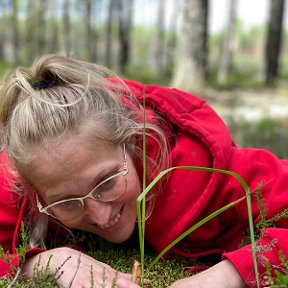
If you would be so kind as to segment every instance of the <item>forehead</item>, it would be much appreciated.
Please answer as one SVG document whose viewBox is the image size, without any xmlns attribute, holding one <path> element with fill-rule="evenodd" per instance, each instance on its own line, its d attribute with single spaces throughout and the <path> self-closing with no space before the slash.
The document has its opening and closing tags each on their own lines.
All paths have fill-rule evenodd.
<svg viewBox="0 0 288 288">
<path fill-rule="evenodd" d="M 48 190 L 60 185 L 65 186 L 68 182 L 68 185 L 77 185 L 76 181 L 88 181 L 91 176 L 101 172 L 101 171 L 119 163 L 124 160 L 122 148 L 120 145 L 114 145 L 98 141 L 94 141 L 86 137 L 80 136 L 68 136 L 61 139 L 56 139 L 47 141 L 40 146 L 34 148 L 35 158 L 29 170 L 28 179 L 37 190 Z"/>
</svg>

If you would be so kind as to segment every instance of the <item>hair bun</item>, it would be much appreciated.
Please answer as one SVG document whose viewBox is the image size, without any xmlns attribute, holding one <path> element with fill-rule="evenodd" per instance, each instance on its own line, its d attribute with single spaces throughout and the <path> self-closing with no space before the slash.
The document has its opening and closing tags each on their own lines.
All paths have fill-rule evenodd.
<svg viewBox="0 0 288 288">
<path fill-rule="evenodd" d="M 40 90 L 45 89 L 49 87 L 54 86 L 54 85 L 45 80 L 42 80 L 35 82 L 31 85 L 34 90 Z"/>
</svg>

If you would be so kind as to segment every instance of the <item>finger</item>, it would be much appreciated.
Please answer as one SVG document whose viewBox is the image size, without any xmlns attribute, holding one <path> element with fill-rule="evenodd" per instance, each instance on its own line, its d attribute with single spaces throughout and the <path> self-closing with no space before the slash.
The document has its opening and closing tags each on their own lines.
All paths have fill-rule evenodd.
<svg viewBox="0 0 288 288">
<path fill-rule="evenodd" d="M 131 279 L 132 275 L 129 273 L 118 272 L 117 274 L 122 277 L 126 279 Z"/>
<path fill-rule="evenodd" d="M 130 279 L 131 281 L 132 277 L 132 274 L 120 272 L 118 272 L 118 275 L 126 279 Z M 148 285 L 151 284 L 152 281 L 148 279 L 144 279 L 144 285 Z"/>
<path fill-rule="evenodd" d="M 140 288 L 140 286 L 134 283 L 132 283 L 131 278 L 119 277 L 118 279 L 117 277 L 116 284 L 118 288 Z"/>
</svg>

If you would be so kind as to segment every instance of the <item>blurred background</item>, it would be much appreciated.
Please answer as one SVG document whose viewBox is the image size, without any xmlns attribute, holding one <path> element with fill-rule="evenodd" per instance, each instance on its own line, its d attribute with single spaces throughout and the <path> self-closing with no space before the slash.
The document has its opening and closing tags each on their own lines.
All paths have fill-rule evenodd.
<svg viewBox="0 0 288 288">
<path fill-rule="evenodd" d="M 30 66 L 36 57 L 49 53 L 72 56 L 108 67 L 123 77 L 147 83 L 176 87 L 204 98 L 220 115 L 228 125 L 237 144 L 243 147 L 250 146 L 267 148 L 282 158 L 288 158 L 288 8 L 285 0 L 62 0 L 0 0 L 0 77 L 18 66 Z"/>
</svg>

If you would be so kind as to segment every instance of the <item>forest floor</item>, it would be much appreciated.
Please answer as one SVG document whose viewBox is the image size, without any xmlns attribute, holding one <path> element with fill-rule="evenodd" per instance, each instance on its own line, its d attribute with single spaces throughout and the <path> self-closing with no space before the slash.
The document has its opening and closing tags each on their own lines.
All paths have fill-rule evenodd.
<svg viewBox="0 0 288 288">
<path fill-rule="evenodd" d="M 219 115 L 224 121 L 228 127 L 235 143 L 240 147 L 246 147 L 263 148 L 269 150 L 282 159 L 288 159 L 288 88 L 283 87 L 279 89 L 269 89 L 265 88 L 257 89 L 239 89 L 218 91 L 210 89 L 206 90 L 203 97 Z"/>
<path fill-rule="evenodd" d="M 236 120 L 243 120 L 255 122 L 264 118 L 281 119 L 288 122 L 288 92 L 280 89 L 263 89 L 259 90 L 247 89 L 240 89 L 228 91 L 218 91 L 206 89 L 204 98 L 216 111 L 224 120 L 229 122 L 231 119 Z"/>
</svg>

